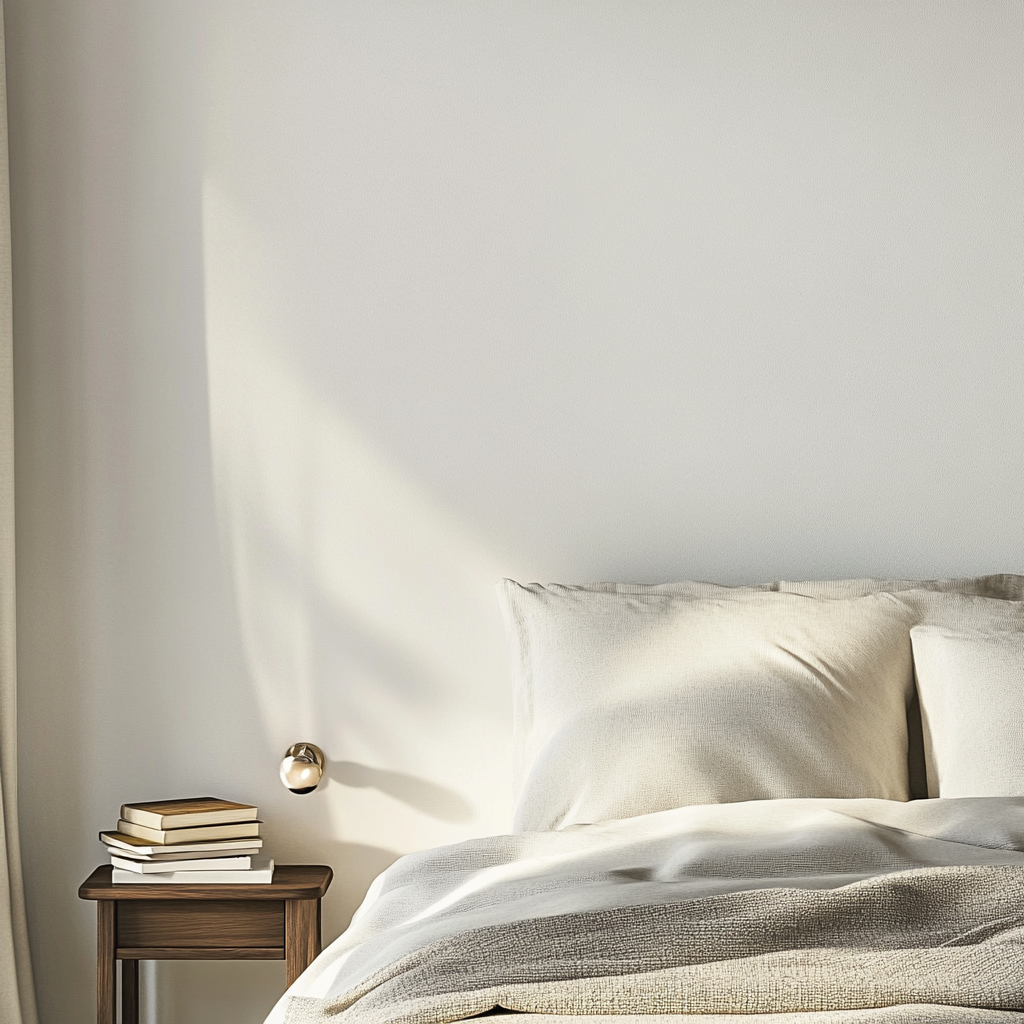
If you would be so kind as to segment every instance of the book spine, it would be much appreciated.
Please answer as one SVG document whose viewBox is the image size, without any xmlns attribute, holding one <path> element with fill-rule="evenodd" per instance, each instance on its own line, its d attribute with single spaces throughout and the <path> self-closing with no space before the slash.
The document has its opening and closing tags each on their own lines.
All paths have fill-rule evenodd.
<svg viewBox="0 0 1024 1024">
<path fill-rule="evenodd" d="M 131 823 L 153 829 L 161 829 L 163 826 L 163 816 L 146 811 L 138 809 L 130 805 L 121 805 L 120 818 Z"/>
</svg>

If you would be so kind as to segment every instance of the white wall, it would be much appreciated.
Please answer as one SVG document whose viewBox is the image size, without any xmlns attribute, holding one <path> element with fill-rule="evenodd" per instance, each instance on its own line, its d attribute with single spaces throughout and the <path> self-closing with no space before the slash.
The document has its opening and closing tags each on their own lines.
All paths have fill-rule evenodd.
<svg viewBox="0 0 1024 1024">
<path fill-rule="evenodd" d="M 548 580 L 711 578 L 728 581 L 866 574 L 950 574 L 1023 569 L 1021 428 L 1024 224 L 1024 7 L 1018 2 L 694 2 L 230 0 L 6 0 L 15 257 L 22 803 L 29 909 L 44 1024 L 92 1020 L 94 915 L 75 888 L 102 856 L 95 838 L 124 800 L 211 792 L 259 802 L 278 859 L 328 861 L 338 873 L 325 915 L 328 938 L 339 932 L 372 876 L 401 852 L 506 827 L 508 706 L 502 638 L 490 586 L 499 575 Z M 261 1020 L 284 979 L 279 964 L 160 965 L 145 975 L 149 1022 L 247 1024 Z M 274 774 L 282 749 L 299 738 L 321 742 L 334 762 L 330 785 L 308 799 L 287 796 Z"/>
</svg>

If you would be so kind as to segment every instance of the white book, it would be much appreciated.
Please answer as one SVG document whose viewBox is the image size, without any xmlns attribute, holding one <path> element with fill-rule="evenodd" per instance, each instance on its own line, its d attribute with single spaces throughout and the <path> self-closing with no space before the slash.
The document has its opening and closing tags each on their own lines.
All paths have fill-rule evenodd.
<svg viewBox="0 0 1024 1024">
<path fill-rule="evenodd" d="M 214 871 L 218 872 L 229 871 L 250 870 L 252 857 L 248 856 L 241 856 L 184 860 L 169 862 L 137 860 L 118 856 L 111 853 L 111 862 L 114 867 L 144 874 L 190 871 Z"/>
<path fill-rule="evenodd" d="M 113 884 L 269 884 L 273 880 L 274 860 L 267 858 L 255 858 L 250 870 L 234 871 L 171 871 L 147 874 L 142 874 L 135 871 L 114 867 L 111 880 Z"/>
<path fill-rule="evenodd" d="M 122 859 L 153 864 L 161 864 L 165 866 L 155 870 L 175 870 L 175 862 L 200 860 L 225 859 L 259 856 L 261 852 L 259 847 L 240 848 L 227 851 L 220 851 L 216 849 L 206 852 L 202 849 L 191 852 L 162 853 L 149 855 L 140 854 L 133 850 L 125 850 L 115 847 L 107 850 L 107 852 Z"/>
<path fill-rule="evenodd" d="M 231 840 L 223 840 L 188 843 L 177 843 L 172 846 L 157 844 L 122 833 L 111 831 L 105 831 L 98 834 L 101 841 L 107 845 L 137 855 L 152 855 L 174 853 L 188 853 L 212 855 L 216 852 L 229 851 L 242 856 L 243 849 L 247 855 L 249 849 L 262 847 L 264 841 L 257 837 L 238 838 Z"/>
</svg>

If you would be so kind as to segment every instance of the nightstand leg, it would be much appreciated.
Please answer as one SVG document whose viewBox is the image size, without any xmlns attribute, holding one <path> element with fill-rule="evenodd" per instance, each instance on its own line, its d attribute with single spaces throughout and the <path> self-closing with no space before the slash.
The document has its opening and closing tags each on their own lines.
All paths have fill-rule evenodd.
<svg viewBox="0 0 1024 1024">
<path fill-rule="evenodd" d="M 97 1024 L 116 1024 L 116 975 L 115 940 L 116 900 L 98 900 L 97 905 Z"/>
<path fill-rule="evenodd" d="M 139 960 L 126 959 L 121 961 L 121 1024 L 138 1024 L 139 1008 Z"/>
<path fill-rule="evenodd" d="M 292 984 L 320 952 L 321 939 L 320 930 L 319 900 L 285 900 L 285 936 L 286 982 L 288 986 Z"/>
</svg>

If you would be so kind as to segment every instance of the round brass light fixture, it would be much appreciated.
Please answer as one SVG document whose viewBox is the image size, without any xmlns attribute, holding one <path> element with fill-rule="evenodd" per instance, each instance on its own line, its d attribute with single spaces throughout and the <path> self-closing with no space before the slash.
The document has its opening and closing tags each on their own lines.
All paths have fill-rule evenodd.
<svg viewBox="0 0 1024 1024">
<path fill-rule="evenodd" d="M 289 747 L 280 765 L 280 778 L 285 787 L 295 794 L 307 794 L 315 790 L 322 779 L 326 766 L 326 759 L 321 749 L 312 743 L 300 742 Z"/>
</svg>

